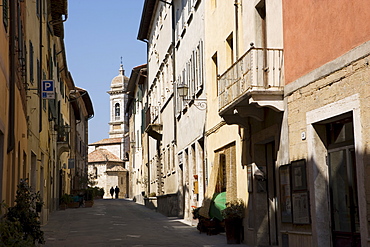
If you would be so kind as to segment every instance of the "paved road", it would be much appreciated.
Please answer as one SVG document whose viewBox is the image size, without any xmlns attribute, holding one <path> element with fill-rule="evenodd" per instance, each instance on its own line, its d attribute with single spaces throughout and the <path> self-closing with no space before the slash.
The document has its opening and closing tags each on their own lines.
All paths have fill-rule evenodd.
<svg viewBox="0 0 370 247">
<path fill-rule="evenodd" d="M 193 247 L 197 246 L 210 247 L 235 246 L 226 243 L 226 238 L 224 234 L 215 235 L 209 236 L 204 233 L 200 234 L 195 227 L 184 223 L 178 219 L 166 217 L 161 214 L 128 200 L 120 199 L 112 200 L 96 200 L 93 208 L 84 208 L 70 209 L 58 211 L 52 213 L 48 223 L 42 227 L 45 235 L 46 246 L 55 247 L 66 246 L 70 247 L 77 246 L 106 246 L 110 247 L 121 246 L 185 246 Z"/>
</svg>

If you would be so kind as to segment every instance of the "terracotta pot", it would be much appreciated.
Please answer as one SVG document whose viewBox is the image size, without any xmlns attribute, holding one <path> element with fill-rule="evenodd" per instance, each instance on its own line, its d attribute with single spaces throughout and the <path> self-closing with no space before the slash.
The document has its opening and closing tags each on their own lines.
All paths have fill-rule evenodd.
<svg viewBox="0 0 370 247">
<path fill-rule="evenodd" d="M 240 218 L 232 218 L 228 219 L 225 219 L 225 227 L 227 242 L 227 244 L 239 244 L 241 243 L 242 229 L 242 219 Z"/>
<path fill-rule="evenodd" d="M 92 207 L 94 203 L 94 201 L 85 201 L 84 205 L 86 206 L 84 207 Z"/>
</svg>

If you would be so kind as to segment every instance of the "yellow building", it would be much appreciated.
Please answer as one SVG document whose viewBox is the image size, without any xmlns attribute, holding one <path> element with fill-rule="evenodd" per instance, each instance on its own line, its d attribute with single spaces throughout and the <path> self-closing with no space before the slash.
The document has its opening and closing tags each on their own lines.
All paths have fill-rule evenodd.
<svg viewBox="0 0 370 247">
<path fill-rule="evenodd" d="M 26 53 L 24 45 L 25 31 L 24 21 L 25 6 L 16 2 L 12 2 L 4 1 L 8 2 L 2 6 L 2 29 L 1 72 L 4 80 L 1 80 L 5 89 L 2 96 L 2 111 L 6 111 L 2 114 L 2 120 L 1 133 L 3 131 L 1 145 L 0 164 L 1 178 L 2 184 L 0 198 L 6 201 L 10 205 L 14 205 L 14 197 L 19 179 L 28 177 L 27 154 L 27 133 L 26 110 L 26 92 L 24 85 L 26 80 L 25 73 L 25 59 Z"/>
<path fill-rule="evenodd" d="M 13 206 L 19 179 L 26 179 L 34 191 L 39 191 L 44 202 L 41 214 L 41 221 L 46 222 L 51 211 L 56 210 L 59 204 L 59 198 L 62 193 L 71 193 L 75 189 L 79 189 L 84 186 L 80 183 L 87 175 L 87 142 L 88 119 L 93 116 L 92 102 L 86 90 L 75 87 L 71 74 L 68 70 L 64 42 L 63 23 L 67 18 L 67 0 L 42 0 L 38 1 L 2 1 L 0 15 L 3 21 L 0 30 L 0 81 L 2 89 L 0 95 L 0 201 L 4 201 L 8 205 Z M 47 93 L 43 93 L 44 85 L 53 90 Z"/>
<path fill-rule="evenodd" d="M 9 57 L 9 23 L 8 19 L 9 11 L 9 5 L 4 5 L 4 3 L 0 12 L 1 21 L 0 36 L 0 86 L 3 90 L 0 90 L 0 105 L 4 107 L 0 107 L 0 177 L 1 181 L 0 188 L 0 201 L 5 199 L 7 197 L 6 193 L 6 189 L 9 189 L 10 184 L 6 184 L 3 182 L 5 177 L 4 171 L 7 171 L 8 167 L 6 164 L 8 163 L 7 147 L 8 145 L 8 128 L 9 110 L 7 107 L 9 102 L 10 88 L 10 72 L 9 68 L 10 64 Z"/>
</svg>

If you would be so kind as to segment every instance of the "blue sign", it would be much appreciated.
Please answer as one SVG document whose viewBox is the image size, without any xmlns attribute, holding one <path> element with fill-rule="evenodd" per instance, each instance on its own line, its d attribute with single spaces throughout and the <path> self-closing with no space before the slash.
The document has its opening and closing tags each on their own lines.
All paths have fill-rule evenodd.
<svg viewBox="0 0 370 247">
<path fill-rule="evenodd" d="M 54 81 L 52 80 L 43 80 L 42 83 L 42 98 L 45 99 L 55 99 L 55 94 Z"/>
</svg>

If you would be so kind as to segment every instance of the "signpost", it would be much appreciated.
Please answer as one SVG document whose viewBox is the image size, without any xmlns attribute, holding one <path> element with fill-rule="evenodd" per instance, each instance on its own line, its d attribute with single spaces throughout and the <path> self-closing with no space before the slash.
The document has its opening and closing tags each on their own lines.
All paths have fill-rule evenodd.
<svg viewBox="0 0 370 247">
<path fill-rule="evenodd" d="M 43 80 L 42 83 L 42 98 L 45 99 L 55 99 L 55 94 L 54 81 L 52 80 Z"/>
</svg>

